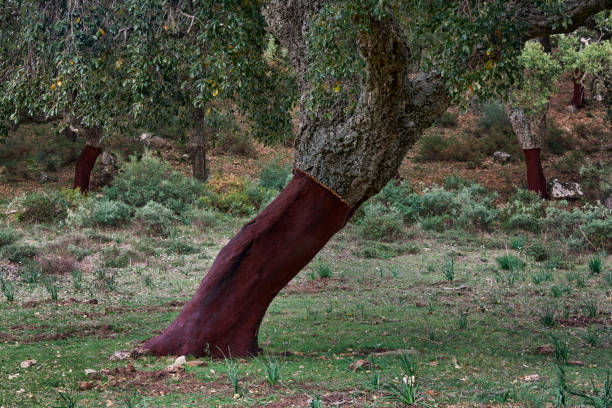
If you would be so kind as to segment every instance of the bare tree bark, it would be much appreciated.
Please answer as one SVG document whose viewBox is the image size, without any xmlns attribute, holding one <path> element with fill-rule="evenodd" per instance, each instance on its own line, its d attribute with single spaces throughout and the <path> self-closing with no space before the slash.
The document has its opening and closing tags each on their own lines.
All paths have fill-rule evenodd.
<svg viewBox="0 0 612 408">
<path fill-rule="evenodd" d="M 194 125 L 189 134 L 189 142 L 190 156 L 192 164 L 192 174 L 194 178 L 203 181 L 207 181 L 208 175 L 206 160 L 206 131 L 204 121 L 204 115 L 201 109 L 195 109 L 192 114 Z"/>
<path fill-rule="evenodd" d="M 102 150 L 100 143 L 102 139 L 102 131 L 99 129 L 90 129 L 92 128 L 80 130 L 85 134 L 86 144 L 78 158 L 75 169 L 75 176 L 73 185 L 73 189 L 78 188 L 82 194 L 89 191 L 91 173 L 95 165 L 96 161 Z"/>
<path fill-rule="evenodd" d="M 572 74 L 573 88 L 572 98 L 569 104 L 579 109 L 585 106 L 585 89 L 582 82 L 584 75 L 584 73 L 576 69 L 573 75 Z"/>
<path fill-rule="evenodd" d="M 520 145 L 524 152 L 526 163 L 526 170 L 528 190 L 535 192 L 543 198 L 549 198 L 547 188 L 540 157 L 540 153 L 543 143 L 546 126 L 546 121 L 548 106 L 543 107 L 537 112 L 533 112 L 527 113 L 525 109 L 521 107 L 514 107 L 507 103 L 506 110 L 516 136 Z"/>
</svg>

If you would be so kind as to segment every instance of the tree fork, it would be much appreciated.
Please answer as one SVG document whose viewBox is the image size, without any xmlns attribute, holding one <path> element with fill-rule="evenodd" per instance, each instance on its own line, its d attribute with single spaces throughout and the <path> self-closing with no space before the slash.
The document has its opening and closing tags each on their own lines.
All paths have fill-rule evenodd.
<svg viewBox="0 0 612 408">
<path fill-rule="evenodd" d="M 146 342 L 144 348 L 155 355 L 211 355 L 216 357 L 253 355 L 259 352 L 257 341 L 259 327 L 269 305 L 278 293 L 322 248 L 334 234 L 344 226 L 351 214 L 351 208 L 334 193 L 300 170 L 295 170 L 293 179 L 274 201 L 244 227 L 219 253 L 211 269 L 204 278 L 195 294 L 176 319 L 164 332 Z"/>
</svg>

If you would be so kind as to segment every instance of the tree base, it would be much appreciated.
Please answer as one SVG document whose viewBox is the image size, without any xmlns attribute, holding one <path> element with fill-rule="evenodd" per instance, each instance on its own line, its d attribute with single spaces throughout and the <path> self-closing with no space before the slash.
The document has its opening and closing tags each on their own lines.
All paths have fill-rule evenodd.
<svg viewBox="0 0 612 408">
<path fill-rule="evenodd" d="M 222 357 L 255 355 L 260 352 L 257 339 L 259 327 L 269 305 L 278 293 L 322 248 L 335 233 L 343 227 L 350 217 L 351 209 L 334 193 L 297 169 L 292 180 L 273 202 L 243 228 L 220 252 L 191 300 L 184 308 L 174 322 L 167 327 L 162 334 L 147 341 L 143 348 L 156 355 L 185 355 Z"/>
<path fill-rule="evenodd" d="M 98 157 L 103 149 L 94 147 L 90 145 L 86 145 L 77 159 L 73 189 L 79 188 L 82 193 L 87 192 L 89 188 L 91 173 Z"/>
<path fill-rule="evenodd" d="M 525 149 L 524 152 L 526 163 L 526 169 L 528 186 L 528 190 L 535 192 L 545 199 L 549 199 L 547 188 L 540 157 L 540 148 L 536 149 Z"/>
</svg>

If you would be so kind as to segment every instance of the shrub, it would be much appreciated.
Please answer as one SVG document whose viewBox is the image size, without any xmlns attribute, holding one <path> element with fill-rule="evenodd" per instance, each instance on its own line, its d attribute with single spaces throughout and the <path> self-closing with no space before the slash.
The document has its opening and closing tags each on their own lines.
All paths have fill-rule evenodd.
<svg viewBox="0 0 612 408">
<path fill-rule="evenodd" d="M 115 245 L 111 246 L 103 251 L 102 256 L 103 263 L 104 267 L 111 268 L 123 268 L 127 267 L 135 256 L 134 252 L 128 251 L 122 251 Z"/>
<path fill-rule="evenodd" d="M 248 135 L 235 129 L 234 131 L 227 131 L 220 139 L 216 146 L 216 150 L 220 152 L 238 155 L 246 157 L 255 157 L 256 151 L 251 140 Z"/>
<path fill-rule="evenodd" d="M 5 246 L 8 245 L 12 244 L 21 238 L 21 234 L 17 231 L 11 228 L 6 228 L 8 229 L 0 229 L 0 249 Z"/>
<path fill-rule="evenodd" d="M 110 200 L 118 200 L 133 208 L 143 207 L 150 201 L 154 201 L 169 209 L 178 215 L 182 215 L 198 198 L 204 191 L 204 186 L 199 181 L 172 170 L 171 166 L 157 158 L 150 152 L 145 152 L 140 162 L 133 155 L 129 162 L 124 165 L 121 172 L 114 180 L 112 186 L 105 188 L 105 195 Z"/>
<path fill-rule="evenodd" d="M 549 258 L 549 254 L 548 250 L 546 246 L 540 242 L 535 242 L 529 246 L 526 252 L 529 256 L 533 257 L 535 261 L 540 262 L 547 260 Z"/>
<path fill-rule="evenodd" d="M 403 233 L 401 217 L 397 211 L 389 211 L 379 204 L 370 204 L 365 209 L 365 215 L 359 221 L 359 232 L 362 237 L 366 239 L 379 241 L 392 242 L 403 237 Z"/>
<path fill-rule="evenodd" d="M 441 134 L 437 133 L 425 135 L 419 140 L 419 148 L 415 159 L 420 162 L 438 160 L 443 160 L 443 153 L 450 145 L 449 141 Z"/>
<path fill-rule="evenodd" d="M 504 270 L 509 270 L 514 271 L 521 270 L 525 268 L 525 263 L 520 259 L 510 254 L 508 254 L 503 256 L 495 258 L 500 268 Z"/>
<path fill-rule="evenodd" d="M 432 231 L 441 232 L 448 228 L 452 227 L 452 220 L 447 214 L 442 216 L 433 216 L 422 218 L 420 222 L 422 228 L 426 231 Z"/>
<path fill-rule="evenodd" d="M 56 191 L 50 191 L 46 192 L 36 192 L 26 195 L 17 201 L 20 208 L 17 218 L 20 222 L 33 223 L 51 223 L 60 221 L 66 218 L 68 211 L 69 203 L 65 196 L 60 192 Z"/>
<path fill-rule="evenodd" d="M 494 102 L 484 103 L 481 110 L 482 114 L 478 121 L 478 126 L 486 130 L 495 130 L 513 133 L 512 127 L 509 119 L 503 105 L 500 103 Z"/>
<path fill-rule="evenodd" d="M 447 111 L 436 121 L 436 125 L 437 125 L 444 128 L 449 128 L 456 127 L 458 124 L 458 114 L 456 113 L 451 112 Z"/>
<path fill-rule="evenodd" d="M 169 254 L 187 255 L 196 253 L 200 251 L 199 247 L 191 243 L 179 238 L 175 238 L 168 241 L 164 242 L 164 246 L 166 247 L 166 252 Z"/>
<path fill-rule="evenodd" d="M 193 225 L 197 226 L 200 230 L 204 230 L 209 227 L 213 227 L 219 223 L 222 215 L 216 211 L 204 208 L 202 209 L 194 209 L 190 210 L 187 214 L 187 218 Z"/>
<path fill-rule="evenodd" d="M 139 224 L 145 228 L 150 234 L 154 235 L 167 236 L 171 230 L 171 225 L 175 223 L 177 219 L 173 212 L 162 205 L 154 201 L 149 201 L 146 205 L 136 210 L 135 217 Z"/>
<path fill-rule="evenodd" d="M 212 207 L 224 212 L 239 216 L 251 214 L 255 210 L 255 206 L 247 193 L 247 187 L 248 181 L 243 177 L 231 174 L 222 176 L 218 175 L 211 178 L 208 184 L 208 191 L 200 198 L 200 203 L 208 207 Z"/>
<path fill-rule="evenodd" d="M 9 261 L 20 264 L 25 262 L 35 257 L 38 253 L 38 248 L 25 244 L 22 245 L 14 243 L 4 246 L 0 251 L 0 258 L 8 259 Z"/>
<path fill-rule="evenodd" d="M 279 159 L 275 159 L 263 166 L 259 176 L 259 185 L 265 188 L 280 191 L 286 186 L 288 178 L 291 174 L 291 165 L 283 165 Z"/>
<path fill-rule="evenodd" d="M 592 245 L 597 247 L 608 248 L 612 245 L 612 211 L 602 206 L 595 206 L 587 204 L 581 208 L 575 208 L 571 211 L 556 207 L 551 206 L 546 209 L 546 216 L 542 221 L 543 226 L 549 236 L 559 238 L 568 238 L 574 242 Z"/>
<path fill-rule="evenodd" d="M 602 263 L 601 258 L 597 255 L 588 260 L 588 265 L 589 269 L 592 274 L 598 274 L 600 273 L 602 269 L 601 267 Z"/>
</svg>

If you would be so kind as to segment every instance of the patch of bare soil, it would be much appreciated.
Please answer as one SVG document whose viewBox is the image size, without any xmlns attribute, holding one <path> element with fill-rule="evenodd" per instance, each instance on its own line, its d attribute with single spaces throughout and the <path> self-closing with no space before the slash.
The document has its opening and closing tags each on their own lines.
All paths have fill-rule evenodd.
<svg viewBox="0 0 612 408">
<path fill-rule="evenodd" d="M 604 321 L 593 318 L 582 316 L 571 316 L 568 318 L 559 318 L 558 321 L 559 324 L 566 327 L 587 327 L 590 325 L 607 325 L 610 323 Z"/>
<path fill-rule="evenodd" d="M 196 379 L 192 373 L 187 373 L 183 368 L 170 370 L 168 369 L 149 371 L 135 369 L 131 363 L 124 367 L 120 367 L 110 370 L 102 370 L 91 377 L 91 381 L 78 383 L 81 389 L 91 389 L 102 390 L 115 389 L 135 391 L 141 395 L 154 395 L 161 396 L 173 393 L 188 393 L 214 389 L 216 390 L 229 388 L 227 385 L 214 382 L 202 382 Z"/>
<path fill-rule="evenodd" d="M 123 331 L 116 331 L 111 325 L 105 324 L 87 325 L 74 327 L 62 332 L 56 333 L 49 333 L 44 331 L 53 327 L 49 326 L 45 326 L 27 325 L 23 325 L 16 325 L 11 327 L 11 333 L 0 333 L 0 341 L 7 342 L 18 342 L 24 344 L 37 343 L 37 342 L 61 340 L 75 337 L 79 338 L 86 337 L 94 337 L 101 339 L 113 338 Z M 35 334 L 29 333 L 33 331 L 37 332 Z"/>
<path fill-rule="evenodd" d="M 137 308 L 133 307 L 119 306 L 109 306 L 104 309 L 104 315 L 115 314 L 122 314 L 136 312 L 140 313 L 153 312 L 165 312 L 171 309 L 175 308 L 179 308 L 183 306 L 188 302 L 185 301 L 171 301 L 158 306 L 152 306 Z"/>
<path fill-rule="evenodd" d="M 75 304 L 89 304 L 94 305 L 98 304 L 98 300 L 96 299 L 83 300 L 83 301 L 72 298 L 67 299 L 63 299 L 59 300 L 48 299 L 32 301 L 24 302 L 21 306 L 25 308 L 35 308 L 41 305 L 50 304 L 61 306 L 67 306 Z"/>
</svg>

